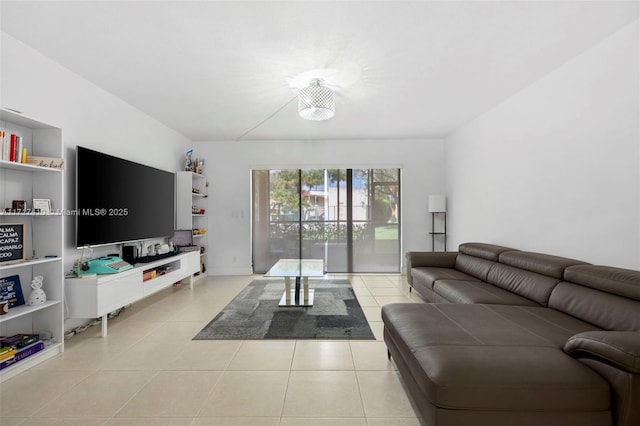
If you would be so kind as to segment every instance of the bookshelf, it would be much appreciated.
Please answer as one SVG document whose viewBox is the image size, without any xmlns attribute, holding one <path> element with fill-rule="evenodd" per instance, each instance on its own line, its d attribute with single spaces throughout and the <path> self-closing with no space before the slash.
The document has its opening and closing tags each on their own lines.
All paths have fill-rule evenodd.
<svg viewBox="0 0 640 426">
<path fill-rule="evenodd" d="M 0 225 L 18 223 L 24 225 L 23 247 L 25 260 L 0 263 L 0 278 L 13 280 L 18 276 L 25 303 L 31 291 L 31 280 L 40 275 L 44 277 L 43 289 L 47 297 L 46 303 L 35 305 L 24 304 L 10 308 L 7 314 L 0 315 L 0 336 L 9 336 L 21 333 L 46 335 L 52 338 L 44 340 L 44 349 L 7 367 L 0 370 L 0 383 L 64 351 L 64 213 L 64 169 L 0 160 Z M 7 109 L 0 109 L 0 130 L 8 134 L 20 135 L 28 156 L 63 158 L 62 129 L 47 124 Z M 33 199 L 46 199 L 51 201 L 52 213 L 33 212 Z M 27 211 L 4 211 L 11 207 L 14 200 L 25 200 Z"/>
<path fill-rule="evenodd" d="M 207 192 L 207 181 L 204 175 L 188 171 L 180 171 L 176 173 L 176 229 L 181 230 L 191 230 L 193 237 L 193 244 L 200 247 L 200 269 L 196 274 L 195 278 L 199 279 L 206 276 L 206 252 L 208 247 L 207 234 L 207 213 L 206 208 Z"/>
</svg>

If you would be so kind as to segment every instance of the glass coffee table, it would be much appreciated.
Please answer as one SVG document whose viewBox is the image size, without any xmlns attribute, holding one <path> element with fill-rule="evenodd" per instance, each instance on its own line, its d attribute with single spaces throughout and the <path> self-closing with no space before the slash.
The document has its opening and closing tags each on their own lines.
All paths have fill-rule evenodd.
<svg viewBox="0 0 640 426">
<path fill-rule="evenodd" d="M 268 277 L 283 277 L 285 281 L 285 291 L 279 303 L 280 307 L 309 306 L 313 306 L 314 290 L 309 288 L 308 277 L 324 277 L 324 262 L 320 259 L 281 259 L 264 275 Z M 295 287 L 291 288 L 291 278 L 295 278 Z M 302 293 L 301 290 L 301 280 L 302 282 Z"/>
</svg>

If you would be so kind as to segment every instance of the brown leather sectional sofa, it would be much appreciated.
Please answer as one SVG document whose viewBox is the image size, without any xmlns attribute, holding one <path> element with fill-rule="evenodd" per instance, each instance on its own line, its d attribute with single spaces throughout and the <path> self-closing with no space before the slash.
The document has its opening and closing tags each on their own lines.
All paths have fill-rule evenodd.
<svg viewBox="0 0 640 426">
<path fill-rule="evenodd" d="M 581 261 L 480 243 L 461 244 L 458 252 L 410 252 L 406 254 L 407 281 L 428 303 L 389 304 L 383 307 L 384 339 L 408 390 L 427 425 L 450 426 L 640 426 L 640 272 L 617 268 L 591 265 Z"/>
</svg>

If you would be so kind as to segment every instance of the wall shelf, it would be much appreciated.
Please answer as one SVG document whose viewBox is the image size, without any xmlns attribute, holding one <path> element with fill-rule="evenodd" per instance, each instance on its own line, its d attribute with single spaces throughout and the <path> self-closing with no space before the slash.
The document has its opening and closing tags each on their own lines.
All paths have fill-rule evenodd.
<svg viewBox="0 0 640 426">
<path fill-rule="evenodd" d="M 12 162 L 10 161 L 0 160 L 0 168 L 4 168 L 9 169 L 21 171 L 32 172 L 50 172 L 61 173 L 62 169 L 57 168 L 37 166 L 29 164 Z"/>
</svg>

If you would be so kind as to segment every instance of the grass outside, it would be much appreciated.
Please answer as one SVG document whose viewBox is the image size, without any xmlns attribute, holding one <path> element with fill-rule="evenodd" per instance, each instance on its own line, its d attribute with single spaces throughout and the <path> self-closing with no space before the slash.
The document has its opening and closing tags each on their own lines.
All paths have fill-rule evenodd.
<svg viewBox="0 0 640 426">
<path fill-rule="evenodd" d="M 384 226 L 380 226 L 375 228 L 375 240 L 398 240 L 398 225 L 386 225 Z"/>
</svg>

